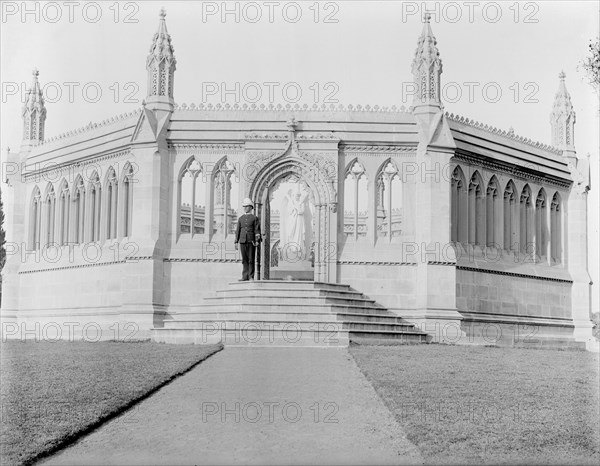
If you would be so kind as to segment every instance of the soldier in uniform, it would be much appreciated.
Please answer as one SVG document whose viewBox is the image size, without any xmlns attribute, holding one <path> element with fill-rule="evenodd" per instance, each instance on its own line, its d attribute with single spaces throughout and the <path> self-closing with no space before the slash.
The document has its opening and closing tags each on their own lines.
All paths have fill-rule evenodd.
<svg viewBox="0 0 600 466">
<path fill-rule="evenodd" d="M 248 197 L 243 200 L 242 206 L 245 212 L 238 220 L 235 238 L 235 248 L 238 249 L 238 243 L 240 244 L 243 266 L 242 281 L 254 280 L 255 252 L 256 246 L 261 239 L 260 224 L 258 217 L 251 213 L 253 206 L 252 202 Z"/>
</svg>

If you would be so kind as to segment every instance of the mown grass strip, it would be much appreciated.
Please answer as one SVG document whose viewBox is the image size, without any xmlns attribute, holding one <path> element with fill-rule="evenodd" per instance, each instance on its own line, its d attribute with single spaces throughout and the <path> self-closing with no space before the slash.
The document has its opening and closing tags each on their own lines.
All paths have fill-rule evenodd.
<svg viewBox="0 0 600 466">
<path fill-rule="evenodd" d="M 222 345 L 167 345 L 148 342 L 32 342 L 8 341 L 1 344 L 1 366 L 0 405 L 2 414 L 0 452 L 3 464 L 30 464 L 59 450 L 126 411 L 221 349 Z M 129 422 L 126 414 L 122 422 Z"/>
<path fill-rule="evenodd" d="M 359 366 L 405 431 L 409 440 L 418 446 L 427 464 L 600 464 L 600 432 L 599 355 L 578 351 L 539 350 L 438 345 L 405 346 L 352 346 L 350 351 Z"/>
</svg>

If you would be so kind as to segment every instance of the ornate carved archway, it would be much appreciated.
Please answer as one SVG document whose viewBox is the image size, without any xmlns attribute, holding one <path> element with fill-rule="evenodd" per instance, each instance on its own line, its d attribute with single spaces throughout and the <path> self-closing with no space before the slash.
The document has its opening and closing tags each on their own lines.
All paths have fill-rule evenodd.
<svg viewBox="0 0 600 466">
<path fill-rule="evenodd" d="M 314 198 L 315 214 L 314 220 L 315 226 L 315 243 L 314 280 L 322 282 L 336 282 L 337 232 L 337 204 L 335 184 L 335 174 L 319 165 L 316 160 L 309 157 L 300 157 L 295 154 L 293 156 L 279 158 L 261 168 L 251 184 L 249 194 L 255 205 L 255 210 L 261 221 L 261 230 L 264 235 L 260 258 L 261 268 L 261 279 L 266 280 L 270 279 L 271 249 L 270 226 L 270 201 L 273 190 L 279 183 L 281 179 L 293 175 L 304 181 L 311 191 Z"/>
</svg>

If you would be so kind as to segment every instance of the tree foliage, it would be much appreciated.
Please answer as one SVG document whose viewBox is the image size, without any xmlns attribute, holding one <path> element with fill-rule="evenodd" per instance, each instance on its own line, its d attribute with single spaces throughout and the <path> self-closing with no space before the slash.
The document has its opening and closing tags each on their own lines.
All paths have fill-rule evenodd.
<svg viewBox="0 0 600 466">
<path fill-rule="evenodd" d="M 597 92 L 600 87 L 600 39 L 597 37 L 594 41 L 590 39 L 589 50 L 589 55 L 582 61 L 581 66 L 586 74 L 590 84 Z"/>
</svg>

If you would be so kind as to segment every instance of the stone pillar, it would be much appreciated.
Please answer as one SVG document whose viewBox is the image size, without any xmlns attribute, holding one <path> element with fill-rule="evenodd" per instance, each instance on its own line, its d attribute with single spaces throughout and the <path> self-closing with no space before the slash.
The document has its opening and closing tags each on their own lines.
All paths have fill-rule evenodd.
<svg viewBox="0 0 600 466">
<path fill-rule="evenodd" d="M 165 144 L 160 147 L 140 147 L 133 150 L 132 159 L 138 166 L 131 194 L 133 198 L 132 221 L 132 231 L 126 243 L 120 245 L 122 258 L 128 258 L 123 265 L 121 324 L 135 322 L 139 329 L 134 338 L 149 338 L 149 330 L 156 325 L 160 326 L 166 302 L 170 278 L 165 276 L 163 258 L 168 255 L 167 241 L 169 224 L 168 207 L 172 189 L 169 177 L 168 152 Z"/>
<path fill-rule="evenodd" d="M 29 210 L 25 207 L 26 191 L 26 185 L 22 180 L 20 169 L 23 165 L 18 162 L 26 158 L 17 153 L 11 153 L 7 149 L 6 157 L 2 160 L 7 164 L 2 166 L 2 194 L 3 208 L 5 216 L 4 228 L 6 233 L 6 261 L 2 271 L 2 295 L 0 311 L 0 318 L 2 325 L 2 332 L 4 332 L 4 324 L 11 322 L 16 322 L 19 308 L 19 272 L 22 260 L 23 250 L 28 248 L 25 226 L 25 220 Z"/>
<path fill-rule="evenodd" d="M 587 209 L 587 186 L 574 186 L 569 196 L 568 203 L 566 207 L 564 219 L 567 235 L 565 243 L 566 247 L 566 257 L 568 269 L 573 281 L 571 293 L 571 309 L 574 326 L 574 340 L 585 342 L 588 350 L 598 351 L 598 342 L 592 335 L 593 326 L 590 313 L 591 305 L 591 280 L 588 270 Z"/>
<path fill-rule="evenodd" d="M 451 180 L 450 159 L 454 155 L 455 145 L 443 111 L 425 107 L 415 109 L 420 141 L 416 158 L 418 169 L 415 181 L 415 224 L 415 238 L 417 252 L 413 257 L 407 256 L 407 260 L 417 262 L 416 275 L 416 305 L 414 310 L 404 317 L 416 324 L 422 330 L 430 334 L 435 342 L 466 343 L 465 336 L 461 328 L 462 315 L 456 309 L 456 261 L 451 244 Z"/>
</svg>

